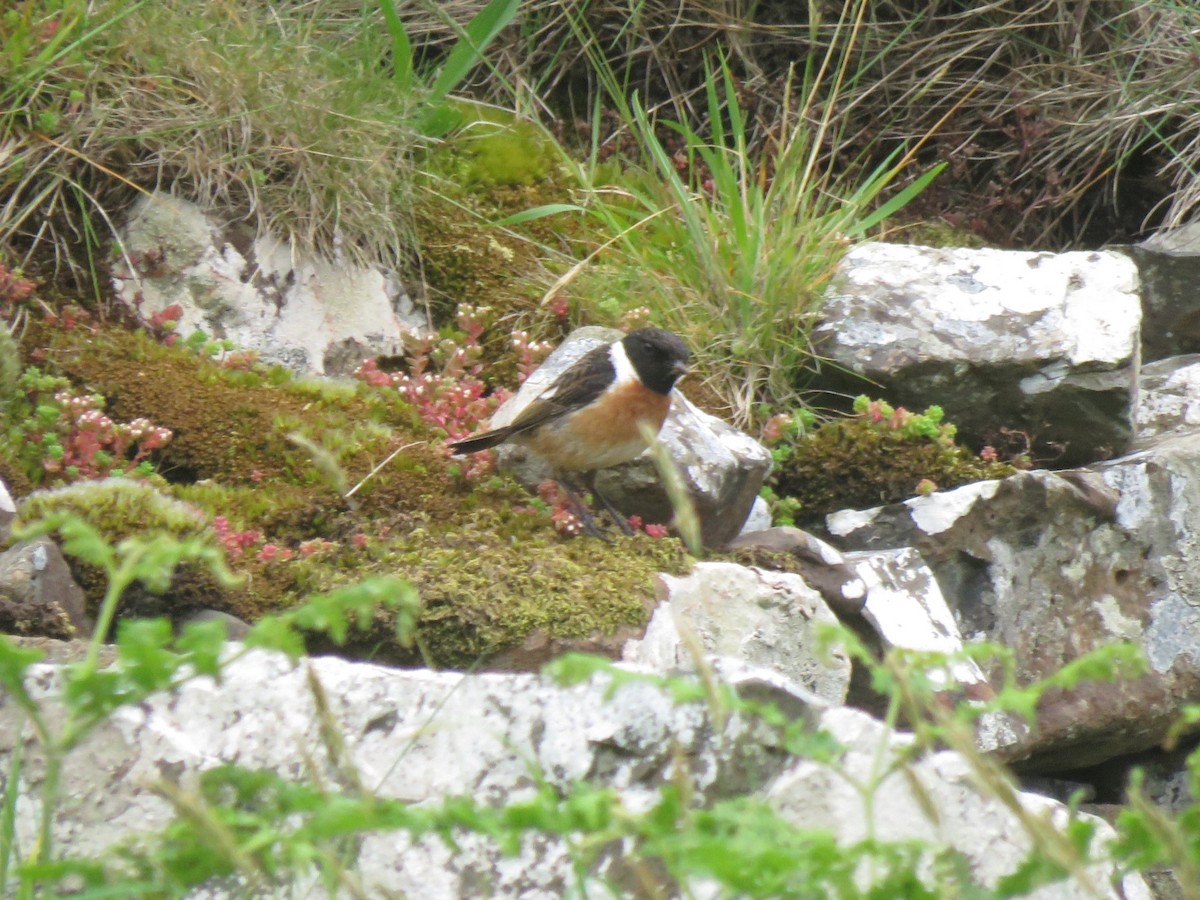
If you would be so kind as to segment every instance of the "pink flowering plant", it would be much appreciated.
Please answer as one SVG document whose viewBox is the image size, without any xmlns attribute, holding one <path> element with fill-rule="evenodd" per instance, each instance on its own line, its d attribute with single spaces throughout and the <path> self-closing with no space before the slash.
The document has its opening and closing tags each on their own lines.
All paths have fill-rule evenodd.
<svg viewBox="0 0 1200 900">
<path fill-rule="evenodd" d="M 36 283 L 24 277 L 20 269 L 11 269 L 0 262 L 0 313 L 6 317 L 10 315 L 14 306 L 21 304 L 32 297 L 36 290 Z"/>
<path fill-rule="evenodd" d="M 153 471 L 152 454 L 166 445 L 172 437 L 172 431 L 141 418 L 126 422 L 114 421 L 104 410 L 105 400 L 101 395 L 77 393 L 65 378 L 46 374 L 34 366 L 24 372 L 18 382 L 18 395 L 6 406 L 5 417 L 10 446 L 18 448 L 16 452 L 23 469 L 35 485 L 50 485 L 111 476 L 145 477 Z"/>
<path fill-rule="evenodd" d="M 213 519 L 212 528 L 230 563 L 251 559 L 264 563 L 286 563 L 298 558 L 303 559 L 330 554 L 339 547 L 335 542 L 322 538 L 315 538 L 300 542 L 296 549 L 268 540 L 262 531 L 251 529 L 238 530 L 234 528 L 227 517 L 218 515 Z M 367 543 L 366 535 L 356 535 L 353 544 L 359 550 L 364 549 Z"/>
<path fill-rule="evenodd" d="M 375 386 L 394 387 L 416 410 L 421 420 L 442 430 L 450 440 L 464 437 L 484 427 L 497 408 L 512 395 L 510 390 L 489 385 L 483 378 L 483 335 L 495 325 L 496 313 L 489 307 L 464 304 L 459 307 L 456 319 L 458 334 L 454 336 L 431 336 L 414 338 L 406 349 L 407 371 L 390 373 L 380 370 L 376 360 L 368 360 L 354 373 L 355 377 Z M 520 381 L 524 381 L 550 350 L 547 342 L 532 341 L 525 331 L 515 331 L 510 338 Z M 494 455 L 486 452 L 473 455 L 463 466 L 463 476 L 475 481 L 494 472 Z"/>
</svg>

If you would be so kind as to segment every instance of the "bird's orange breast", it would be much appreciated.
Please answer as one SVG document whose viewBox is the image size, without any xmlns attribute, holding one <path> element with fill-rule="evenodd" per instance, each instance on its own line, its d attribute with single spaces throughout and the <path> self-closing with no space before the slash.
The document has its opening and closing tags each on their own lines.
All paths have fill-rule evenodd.
<svg viewBox="0 0 1200 900">
<path fill-rule="evenodd" d="M 670 397 L 650 390 L 639 383 L 627 383 L 611 389 L 591 404 L 517 439 L 557 468 L 568 471 L 588 471 L 610 467 L 634 458 L 648 448 L 638 423 L 645 423 L 656 434 L 661 427 L 670 407 Z"/>
</svg>

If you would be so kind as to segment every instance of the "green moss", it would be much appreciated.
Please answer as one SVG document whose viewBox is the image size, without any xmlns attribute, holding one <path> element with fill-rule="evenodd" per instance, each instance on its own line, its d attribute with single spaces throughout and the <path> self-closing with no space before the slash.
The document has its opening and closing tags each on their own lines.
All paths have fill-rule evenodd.
<svg viewBox="0 0 1200 900">
<path fill-rule="evenodd" d="M 20 349 L 10 330 L 5 323 L 0 323 L 0 402 L 9 400 L 15 392 L 22 368 Z"/>
<path fill-rule="evenodd" d="M 557 149 L 527 143 L 526 125 L 518 122 L 502 128 L 490 124 L 462 134 L 475 136 L 459 138 L 432 159 L 430 180 L 413 217 L 421 252 L 422 274 L 431 288 L 430 301 L 437 322 L 448 321 L 459 303 L 491 306 L 504 316 L 534 313 L 543 293 L 558 276 L 602 239 L 589 232 L 590 223 L 583 215 L 561 214 L 498 228 L 490 223 L 548 204 L 569 202 L 579 186 L 577 180 L 564 166 L 556 165 Z"/>
<path fill-rule="evenodd" d="M 989 246 L 988 242 L 977 234 L 967 229 L 953 225 L 943 219 L 934 219 L 897 227 L 889 236 L 888 240 L 892 242 L 908 243 L 941 248 L 954 248 L 958 247 L 981 248 Z"/>
<path fill-rule="evenodd" d="M 61 488 L 33 493 L 19 504 L 15 527 L 36 521 L 57 513 L 67 513 L 90 524 L 112 545 L 132 535 L 164 533 L 180 538 L 199 538 L 216 542 L 206 512 L 170 496 L 166 485 L 156 486 L 144 481 L 113 478 L 99 481 L 83 481 Z M 130 588 L 122 598 L 121 615 L 137 617 L 162 616 L 178 617 L 198 608 L 223 606 L 224 591 L 210 574 L 196 567 L 184 566 L 175 575 L 167 599 L 155 597 L 138 587 Z M 67 557 L 72 573 L 86 593 L 88 615 L 95 615 L 106 588 L 104 572 L 75 558 Z"/>
<path fill-rule="evenodd" d="M 384 616 L 366 637 L 358 639 L 350 651 L 403 663 L 427 662 L 441 666 L 472 666 L 540 631 L 556 639 L 614 634 L 623 626 L 644 624 L 655 599 L 655 572 L 683 573 L 691 562 L 677 541 L 640 536 L 607 542 L 594 539 L 561 540 L 540 521 L 504 510 L 479 507 L 469 524 L 446 530 L 432 525 L 414 530 L 381 552 L 370 569 L 401 574 L 419 589 L 423 609 L 418 628 L 418 640 L 428 659 L 396 646 L 390 637 L 392 622 Z M 365 575 L 361 562 L 352 569 L 356 579 Z"/>
<path fill-rule="evenodd" d="M 83 519 L 95 528 L 112 544 L 134 534 L 160 532 L 183 538 L 202 536 L 208 529 L 207 516 L 196 507 L 169 496 L 166 492 L 145 481 L 114 478 L 97 481 L 83 481 L 64 487 L 32 494 L 20 504 L 15 525 L 28 523 L 56 513 L 68 513 Z"/>
<path fill-rule="evenodd" d="M 562 540 L 553 530 L 547 514 L 530 508 L 529 494 L 503 478 L 479 486 L 465 483 L 440 448 L 441 437 L 421 424 L 393 390 L 293 379 L 272 370 L 233 373 L 197 354 L 114 328 L 65 331 L 43 329 L 39 338 L 57 373 L 108 397 L 108 413 L 123 420 L 143 416 L 176 432 L 158 460 L 161 477 L 154 484 L 110 481 L 32 495 L 22 513 L 32 517 L 52 508 L 77 511 L 114 541 L 146 528 L 218 538 L 210 522 L 224 516 L 231 533 L 243 533 L 247 545 L 229 562 L 245 580 L 239 588 L 224 589 L 195 573 L 183 570 L 162 598 L 131 590 L 120 616 L 165 615 L 177 620 L 199 607 L 222 609 L 248 621 L 295 605 L 309 593 L 356 582 L 372 574 L 400 575 L 415 583 L 425 603 L 418 636 L 431 661 L 444 666 L 469 665 L 522 643 L 534 631 L 561 638 L 608 634 L 644 622 L 655 595 L 655 572 L 682 572 L 690 563 L 677 541 L 636 538 Z M 402 663 L 422 662 L 412 650 L 397 644 L 386 613 L 340 653 Z M 96 572 L 76 571 L 94 605 L 105 587 Z M 333 485 L 360 485 L 350 501 Z M 372 475 L 372 470 L 399 446 L 405 449 Z"/>
<path fill-rule="evenodd" d="M 882 430 L 860 417 L 827 423 L 797 443 L 792 453 L 783 459 L 772 482 L 778 496 L 795 498 L 801 504 L 798 519 L 811 519 L 839 509 L 873 507 L 906 499 L 917 494 L 918 486 L 925 479 L 933 482 L 938 489 L 947 489 L 978 480 L 1006 477 L 1017 470 L 1010 465 L 983 461 L 964 448 L 942 441 Z"/>
</svg>

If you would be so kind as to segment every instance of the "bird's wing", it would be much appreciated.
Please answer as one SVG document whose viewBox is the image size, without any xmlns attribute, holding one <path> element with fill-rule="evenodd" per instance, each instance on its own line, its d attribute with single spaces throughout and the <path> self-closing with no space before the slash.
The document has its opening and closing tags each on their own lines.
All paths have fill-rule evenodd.
<svg viewBox="0 0 1200 900">
<path fill-rule="evenodd" d="M 615 374 L 611 361 L 609 346 L 605 345 L 591 350 L 564 372 L 535 400 L 528 405 L 507 427 L 510 435 L 529 431 L 565 415 L 595 400 L 612 384 Z"/>
</svg>

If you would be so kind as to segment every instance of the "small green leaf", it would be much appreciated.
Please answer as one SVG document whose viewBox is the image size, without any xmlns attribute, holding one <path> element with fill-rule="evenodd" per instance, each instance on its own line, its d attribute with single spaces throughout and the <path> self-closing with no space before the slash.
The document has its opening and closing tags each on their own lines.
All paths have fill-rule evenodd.
<svg viewBox="0 0 1200 900">
<path fill-rule="evenodd" d="M 62 539 L 62 547 L 63 553 L 110 572 L 115 568 L 115 554 L 113 548 L 103 537 L 99 531 L 83 520 L 73 516 L 58 517 L 61 524 L 57 527 Z"/>
<path fill-rule="evenodd" d="M 36 706 L 26 690 L 24 684 L 25 675 L 29 667 L 41 661 L 45 655 L 40 649 L 16 646 L 6 635 L 0 635 L 0 683 L 17 701 L 22 707 L 28 710 Z"/>
<path fill-rule="evenodd" d="M 536 220 L 559 214 L 571 212 L 585 212 L 584 208 L 576 204 L 562 203 L 551 203 L 528 209 L 502 218 L 489 223 L 495 227 L 514 225 Z"/>
<path fill-rule="evenodd" d="M 392 0 L 378 0 L 392 44 L 393 79 L 398 90 L 404 94 L 412 90 L 414 71 L 414 60 L 411 42 L 403 23 L 398 14 Z"/>
<path fill-rule="evenodd" d="M 487 47 L 507 24 L 513 19 L 520 5 L 520 0 L 491 0 L 488 4 L 472 19 L 448 54 L 445 62 L 431 85 L 429 99 L 430 103 L 437 104 L 461 83 L 479 61 Z"/>
<path fill-rule="evenodd" d="M 185 626 L 182 634 L 176 642 L 176 648 L 187 655 L 187 659 L 196 673 L 200 675 L 218 676 L 220 671 L 220 658 L 226 643 L 227 633 L 226 623 L 219 618 L 207 621 L 193 622 Z"/>
<path fill-rule="evenodd" d="M 244 637 L 244 644 L 248 647 L 252 647 L 283 652 L 294 662 L 304 654 L 305 648 L 304 641 L 297 631 L 283 618 L 276 616 L 269 616 L 259 620 Z"/>
<path fill-rule="evenodd" d="M 124 620 L 119 625 L 117 643 L 122 670 L 128 678 L 144 692 L 152 692 L 168 687 L 184 661 L 183 657 L 169 649 L 173 635 L 170 621 L 164 618 Z"/>
</svg>

